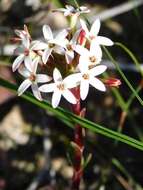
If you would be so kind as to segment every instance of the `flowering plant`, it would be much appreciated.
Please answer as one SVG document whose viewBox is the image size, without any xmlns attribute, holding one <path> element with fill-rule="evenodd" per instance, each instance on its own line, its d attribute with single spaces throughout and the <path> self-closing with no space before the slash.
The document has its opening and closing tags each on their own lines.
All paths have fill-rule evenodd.
<svg viewBox="0 0 143 190">
<path fill-rule="evenodd" d="M 12 69 L 15 73 L 16 69 L 25 79 L 18 88 L 18 95 L 21 95 L 31 86 L 32 91 L 34 96 L 40 101 L 44 99 L 42 93 L 52 93 L 52 105 L 54 109 L 59 105 L 62 96 L 71 104 L 72 110 L 76 115 L 83 117 L 85 116 L 85 108 L 82 109 L 80 104 L 81 100 L 85 100 L 88 95 L 90 86 L 102 92 L 106 91 L 106 86 L 116 86 L 120 85 L 120 80 L 116 79 L 106 79 L 99 78 L 99 75 L 103 73 L 107 70 L 107 66 L 102 64 L 102 52 L 101 45 L 108 46 L 112 46 L 114 43 L 109 38 L 98 35 L 100 28 L 100 20 L 96 19 L 89 30 L 84 19 L 79 19 L 80 23 L 80 27 L 77 27 L 77 22 L 80 14 L 90 12 L 86 7 L 75 8 L 67 4 L 65 8 L 53 10 L 64 13 L 64 16 L 69 16 L 73 20 L 70 28 L 64 29 L 55 35 L 52 31 L 49 25 L 44 25 L 42 29 L 43 31 L 44 40 L 33 40 L 28 30 L 27 26 L 24 26 L 24 30 L 15 30 L 15 32 L 18 37 L 14 38 L 16 42 L 20 42 L 20 45 L 16 48 L 14 53 L 19 56 L 13 61 Z M 74 170 L 72 184 L 72 189 L 79 189 L 80 181 L 83 173 L 82 160 L 84 148 L 83 140 L 84 136 L 82 127 L 76 124 L 75 129 L 75 139 L 74 137 L 75 157 Z M 39 86 L 40 83 L 44 83 L 43 84 Z"/>
</svg>

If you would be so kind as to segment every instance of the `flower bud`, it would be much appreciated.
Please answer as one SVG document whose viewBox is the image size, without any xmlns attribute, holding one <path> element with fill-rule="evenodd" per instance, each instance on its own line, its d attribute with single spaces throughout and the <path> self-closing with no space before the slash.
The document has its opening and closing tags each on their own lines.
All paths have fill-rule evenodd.
<svg viewBox="0 0 143 190">
<path fill-rule="evenodd" d="M 85 35 L 86 35 L 85 31 L 83 30 L 81 30 L 81 31 L 78 38 L 78 42 L 80 45 L 84 45 L 86 41 Z"/>
<path fill-rule="evenodd" d="M 119 87 L 117 86 L 121 85 L 121 81 L 118 79 L 114 78 L 110 78 L 105 80 L 104 79 L 104 84 L 109 86 L 112 87 Z"/>
</svg>

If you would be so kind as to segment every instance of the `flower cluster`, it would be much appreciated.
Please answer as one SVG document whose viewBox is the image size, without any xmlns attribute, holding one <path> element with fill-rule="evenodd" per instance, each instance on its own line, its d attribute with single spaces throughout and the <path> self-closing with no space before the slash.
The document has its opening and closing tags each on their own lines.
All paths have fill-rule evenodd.
<svg viewBox="0 0 143 190">
<path fill-rule="evenodd" d="M 106 90 L 105 84 L 97 77 L 101 74 L 108 68 L 104 65 L 100 64 L 102 59 L 102 52 L 101 45 L 108 46 L 112 46 L 113 42 L 108 38 L 98 35 L 100 28 L 100 20 L 98 19 L 93 23 L 90 30 L 88 28 L 85 21 L 82 19 L 80 19 L 80 28 L 71 28 L 65 29 L 54 35 L 49 25 L 43 25 L 43 32 L 44 40 L 42 41 L 37 40 L 33 41 L 30 35 L 26 26 L 24 26 L 24 30 L 15 30 L 17 36 L 15 40 L 21 43 L 15 50 L 15 54 L 19 56 L 14 60 L 12 67 L 13 71 L 19 70 L 17 71 L 26 78 L 22 83 L 18 89 L 18 94 L 21 95 L 31 86 L 33 94 L 38 100 L 42 100 L 41 92 L 48 93 L 53 93 L 52 98 L 52 105 L 55 109 L 58 106 L 62 96 L 69 102 L 72 104 L 76 104 L 77 100 L 72 91 L 72 89 L 76 87 L 80 89 L 80 99 L 85 100 L 88 94 L 90 85 L 96 89 L 102 91 Z M 82 13 L 87 13 L 90 11 L 85 7 L 80 7 L 76 9 L 74 7 L 67 5 L 65 9 L 58 9 L 55 11 L 63 12 L 65 16 L 70 16 L 72 17 L 75 13 L 77 17 Z M 39 83 L 47 83 L 40 86 L 39 87 Z M 42 74 L 38 74 L 38 72 L 43 72 Z"/>
</svg>

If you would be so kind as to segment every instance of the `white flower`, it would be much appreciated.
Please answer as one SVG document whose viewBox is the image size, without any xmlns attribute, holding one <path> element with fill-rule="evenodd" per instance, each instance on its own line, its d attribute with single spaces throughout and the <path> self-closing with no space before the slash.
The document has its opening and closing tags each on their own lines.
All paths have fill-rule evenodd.
<svg viewBox="0 0 143 190">
<path fill-rule="evenodd" d="M 74 58 L 74 48 L 77 42 L 78 37 L 80 33 L 80 30 L 78 30 L 73 36 L 71 40 L 66 39 L 61 45 L 63 48 L 64 46 L 65 52 L 65 57 L 68 64 L 70 64 Z"/>
<path fill-rule="evenodd" d="M 90 50 L 89 50 L 86 48 L 82 46 L 78 45 L 75 46 L 75 50 L 79 55 L 80 53 L 79 64 L 85 64 L 89 66 L 95 66 L 95 65 L 100 63 L 102 58 L 102 53 L 101 48 L 99 48 L 97 44 L 96 45 L 95 41 L 92 41 L 90 45 Z"/>
<path fill-rule="evenodd" d="M 63 12 L 64 14 L 64 16 L 72 16 L 76 14 L 78 16 L 83 13 L 88 13 L 91 11 L 88 9 L 86 8 L 88 7 L 82 6 L 78 8 L 76 8 L 70 5 L 66 5 L 65 7 L 67 8 L 63 8 L 55 9 L 54 12 Z"/>
<path fill-rule="evenodd" d="M 17 70 L 23 61 L 27 69 L 32 59 L 35 55 L 35 54 L 32 50 L 32 43 L 30 41 L 29 37 L 26 35 L 22 40 L 22 44 L 17 48 L 15 49 L 14 53 L 19 56 L 14 60 L 12 67 L 13 72 Z"/>
<path fill-rule="evenodd" d="M 90 85 L 97 89 L 101 91 L 105 91 L 106 89 L 104 84 L 98 79 L 95 77 L 97 76 L 104 72 L 107 68 L 105 65 L 100 65 L 93 67 L 95 68 L 89 69 L 87 65 L 88 64 L 84 64 L 84 63 L 80 65 L 79 66 L 80 73 L 71 74 L 68 79 L 69 81 L 73 81 L 72 80 L 78 84 L 80 84 L 80 95 L 82 100 L 85 100 L 88 94 L 89 89 L 89 85 Z"/>
<path fill-rule="evenodd" d="M 46 41 L 46 43 L 43 43 L 43 48 L 44 50 L 42 58 L 44 64 L 46 64 L 46 62 L 47 62 L 50 55 L 51 55 L 52 51 L 54 51 L 58 53 L 62 51 L 63 49 L 62 50 L 61 45 L 64 41 L 68 33 L 66 29 L 65 31 L 65 29 L 61 31 L 61 32 L 57 34 L 55 38 L 54 39 L 53 34 L 50 27 L 48 25 L 44 25 L 43 28 L 43 34 Z M 42 48 L 42 43 L 41 45 L 41 50 Z"/>
<path fill-rule="evenodd" d="M 18 89 L 18 93 L 19 97 L 21 95 L 31 86 L 32 91 L 34 96 L 39 100 L 42 100 L 42 98 L 39 90 L 38 87 L 37 83 L 43 83 L 48 82 L 53 79 L 52 78 L 44 74 L 36 74 L 38 64 L 39 60 L 39 58 L 34 59 L 31 63 L 30 63 L 28 68 L 25 68 L 19 69 L 19 73 L 25 77 L 26 78 L 21 84 Z"/>
<path fill-rule="evenodd" d="M 62 79 L 62 77 L 60 72 L 56 67 L 53 72 L 53 75 L 54 83 L 46 84 L 39 87 L 39 90 L 43 92 L 53 92 L 52 101 L 52 105 L 55 109 L 58 106 L 62 95 L 68 102 L 69 102 L 73 104 L 76 104 L 77 102 L 76 98 L 74 96 L 70 90 L 68 90 L 76 86 L 76 83 L 74 81 L 70 81 L 67 76 L 65 79 Z"/>
<path fill-rule="evenodd" d="M 98 36 L 99 30 L 100 30 L 100 26 L 101 24 L 99 19 L 96 19 L 94 23 L 92 25 L 90 31 L 88 29 L 85 21 L 81 19 L 80 18 L 80 22 L 83 30 L 85 31 L 86 35 L 87 38 L 92 41 L 93 40 L 95 40 L 97 44 L 102 45 L 108 46 L 112 46 L 113 44 L 113 43 L 109 38 L 101 36 Z"/>
</svg>

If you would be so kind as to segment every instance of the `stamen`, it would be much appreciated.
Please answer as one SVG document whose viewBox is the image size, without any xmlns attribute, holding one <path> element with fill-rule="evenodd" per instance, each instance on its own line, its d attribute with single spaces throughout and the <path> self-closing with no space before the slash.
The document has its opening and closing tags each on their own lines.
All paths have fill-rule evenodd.
<svg viewBox="0 0 143 190">
<path fill-rule="evenodd" d="M 49 48 L 53 48 L 55 45 L 54 43 L 49 43 Z"/>
<path fill-rule="evenodd" d="M 73 49 L 71 44 L 67 44 L 67 46 L 66 46 L 69 51 L 72 51 Z"/>
<path fill-rule="evenodd" d="M 89 74 L 83 74 L 82 77 L 86 80 L 90 79 L 89 78 Z"/>
<path fill-rule="evenodd" d="M 62 91 L 66 88 L 65 87 L 64 84 L 60 84 L 56 86 L 58 87 L 57 88 Z"/>
<path fill-rule="evenodd" d="M 96 62 L 96 57 L 95 56 L 91 56 L 90 58 L 89 56 L 90 61 L 94 63 Z"/>
<path fill-rule="evenodd" d="M 36 79 L 36 76 L 33 74 L 31 74 L 29 78 L 33 83 Z"/>
</svg>

